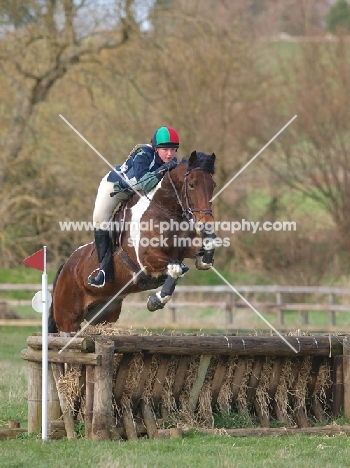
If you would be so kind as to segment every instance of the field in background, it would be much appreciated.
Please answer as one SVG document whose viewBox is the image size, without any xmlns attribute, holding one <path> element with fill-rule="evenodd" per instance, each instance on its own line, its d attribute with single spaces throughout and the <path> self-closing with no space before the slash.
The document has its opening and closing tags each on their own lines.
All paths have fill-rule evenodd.
<svg viewBox="0 0 350 468">
<path fill-rule="evenodd" d="M 166 329 L 170 330 L 197 331 L 201 330 L 223 332 L 227 331 L 234 332 L 239 330 L 251 333 L 269 329 L 268 325 L 252 310 L 248 307 L 242 309 L 242 302 L 235 293 L 214 293 L 213 289 L 223 290 L 215 285 L 214 280 L 220 280 L 214 271 L 199 272 L 192 268 L 189 273 L 190 280 L 180 279 L 174 296 L 163 309 L 152 313 L 148 311 L 146 304 L 149 291 L 130 295 L 124 300 L 122 312 L 117 325 L 143 329 Z M 350 312 L 338 310 L 334 312 L 334 322 L 330 322 L 330 313 L 326 311 L 330 300 L 334 305 L 345 304 L 338 307 L 350 307 L 348 296 L 327 295 L 317 294 L 293 295 L 284 293 L 283 300 L 281 294 L 279 300 L 289 307 L 283 313 L 284 322 L 279 322 L 278 308 L 270 309 L 268 304 L 277 305 L 276 293 L 269 293 L 255 292 L 255 287 L 246 288 L 252 292 L 244 293 L 244 286 L 240 288 L 239 284 L 251 285 L 252 278 L 244 274 L 229 275 L 225 274 L 226 278 L 231 278 L 232 283 L 252 304 L 261 303 L 257 308 L 266 320 L 281 331 L 294 331 L 300 329 L 313 332 L 324 331 L 346 333 L 350 330 Z M 10 312 L 14 312 L 22 320 L 36 320 L 35 324 L 40 327 L 41 314 L 34 311 L 29 304 L 36 291 L 14 290 L 0 291 L 0 300 L 11 301 Z M 39 291 L 41 287 L 40 280 L 41 272 L 24 267 L 10 270 L 0 270 L 0 283 L 5 283 L 9 281 L 13 284 L 35 283 Z M 187 285 L 193 278 L 207 278 L 208 292 L 196 292 L 195 284 Z M 295 310 L 290 306 L 295 302 L 309 303 L 307 311 Z M 264 286 L 264 290 L 270 288 L 263 277 L 255 276 L 255 286 Z M 228 300 L 233 308 L 232 319 L 228 315 Z M 324 304 L 325 309 L 316 308 L 319 303 Z M 306 313 L 309 326 L 305 327 L 305 315 Z M 53 280 L 54 272 L 50 272 L 49 279 Z M 183 286 L 187 286 L 186 293 L 181 291 Z M 232 304 L 238 300 L 237 308 Z M 315 310 L 311 307 L 315 303 Z M 328 326 L 333 323 L 332 327 Z"/>
</svg>

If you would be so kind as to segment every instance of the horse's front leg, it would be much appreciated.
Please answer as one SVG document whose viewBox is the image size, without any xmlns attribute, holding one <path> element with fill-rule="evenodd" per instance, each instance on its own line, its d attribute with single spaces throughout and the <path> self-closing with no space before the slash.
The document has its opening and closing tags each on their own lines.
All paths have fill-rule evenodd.
<svg viewBox="0 0 350 468">
<path fill-rule="evenodd" d="M 161 291 L 153 294 L 148 298 L 147 305 L 148 310 L 152 312 L 160 309 L 164 308 L 166 303 L 170 300 L 176 286 L 178 278 L 183 274 L 183 269 L 180 262 L 176 260 L 172 260 L 168 265 L 167 270 L 167 277 L 162 287 Z"/>
<path fill-rule="evenodd" d="M 216 243 L 216 234 L 212 233 L 203 238 L 203 244 L 204 254 L 197 257 L 195 263 L 197 269 L 202 270 L 208 270 L 213 265 L 214 261 L 214 255 Z"/>
</svg>

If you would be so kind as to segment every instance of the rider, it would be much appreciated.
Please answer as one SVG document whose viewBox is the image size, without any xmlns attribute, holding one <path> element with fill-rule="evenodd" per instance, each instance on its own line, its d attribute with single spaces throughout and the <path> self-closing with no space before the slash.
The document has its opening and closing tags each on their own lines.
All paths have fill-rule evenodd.
<svg viewBox="0 0 350 468">
<path fill-rule="evenodd" d="M 167 172 L 177 165 L 176 153 L 179 146 L 179 137 L 177 131 L 165 125 L 156 130 L 150 144 L 139 144 L 134 147 L 126 161 L 107 174 L 101 181 L 97 194 L 93 215 L 94 235 L 99 264 L 99 268 L 91 273 L 88 278 L 88 284 L 98 287 L 103 287 L 106 281 L 113 281 L 113 271 L 111 265 L 112 253 L 110 248 L 109 222 L 115 209 L 121 202 L 125 202 L 135 193 L 134 189 L 139 190 L 152 190 Z M 96 277 L 91 277 L 95 271 L 99 271 Z"/>
</svg>

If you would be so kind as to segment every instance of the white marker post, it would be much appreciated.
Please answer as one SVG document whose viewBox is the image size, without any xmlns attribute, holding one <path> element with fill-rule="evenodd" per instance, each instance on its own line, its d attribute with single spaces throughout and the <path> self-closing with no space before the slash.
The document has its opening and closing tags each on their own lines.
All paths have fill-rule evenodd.
<svg viewBox="0 0 350 468">
<path fill-rule="evenodd" d="M 48 307 L 48 282 L 46 270 L 46 246 L 44 246 L 44 270 L 42 276 L 42 440 L 47 440 L 48 428 Z"/>
<path fill-rule="evenodd" d="M 32 306 L 34 310 L 42 314 L 42 440 L 47 440 L 48 430 L 48 310 L 51 304 L 51 295 L 48 291 L 48 280 L 46 270 L 46 246 L 45 247 L 24 260 L 23 263 L 28 266 L 42 271 L 42 290 L 37 292 L 32 299 Z"/>
</svg>

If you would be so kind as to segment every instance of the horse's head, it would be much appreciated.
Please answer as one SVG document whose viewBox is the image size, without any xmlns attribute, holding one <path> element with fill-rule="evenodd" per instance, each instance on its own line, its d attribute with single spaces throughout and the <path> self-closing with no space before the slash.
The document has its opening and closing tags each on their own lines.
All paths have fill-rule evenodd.
<svg viewBox="0 0 350 468">
<path fill-rule="evenodd" d="M 179 189 L 179 202 L 186 217 L 197 225 L 204 224 L 208 222 L 213 222 L 213 217 L 211 205 L 211 200 L 215 186 L 212 176 L 215 171 L 215 161 L 216 157 L 214 153 L 210 155 L 202 152 L 192 151 L 190 158 L 184 158 L 174 171 L 171 172 L 171 177 L 174 181 Z"/>
</svg>

